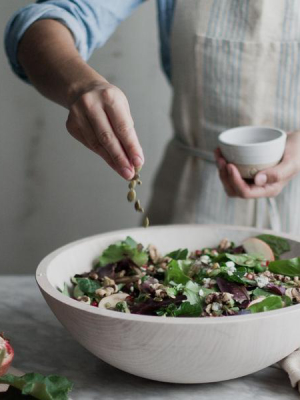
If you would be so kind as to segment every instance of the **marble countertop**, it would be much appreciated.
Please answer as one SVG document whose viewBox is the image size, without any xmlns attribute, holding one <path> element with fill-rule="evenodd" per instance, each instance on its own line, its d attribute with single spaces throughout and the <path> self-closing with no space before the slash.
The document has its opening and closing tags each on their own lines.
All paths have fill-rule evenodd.
<svg viewBox="0 0 300 400">
<path fill-rule="evenodd" d="M 0 276 L 0 328 L 10 339 L 15 351 L 15 357 L 13 366 L 26 372 L 39 372 L 45 374 L 59 374 L 64 375 L 74 382 L 74 388 L 71 394 L 72 400 L 137 400 L 141 399 L 146 400 L 168 399 L 177 400 L 228 400 L 235 397 L 241 400 L 275 400 L 280 399 L 288 400 L 299 399 L 299 393 L 291 387 L 286 373 L 273 367 L 265 369 L 257 373 L 238 379 L 217 383 L 193 385 L 179 385 L 156 382 L 133 376 L 117 369 L 103 362 L 95 357 L 73 340 L 69 334 L 56 319 L 42 297 L 33 276 Z"/>
</svg>

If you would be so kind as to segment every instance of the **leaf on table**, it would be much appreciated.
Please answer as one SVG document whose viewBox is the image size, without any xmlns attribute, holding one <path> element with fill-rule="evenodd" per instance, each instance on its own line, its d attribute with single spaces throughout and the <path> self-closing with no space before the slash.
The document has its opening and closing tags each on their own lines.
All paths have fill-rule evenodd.
<svg viewBox="0 0 300 400">
<path fill-rule="evenodd" d="M 8 384 L 20 390 L 23 395 L 30 395 L 40 400 L 68 400 L 68 393 L 72 390 L 73 384 L 67 378 L 55 375 L 44 376 L 38 373 L 29 373 L 20 377 L 9 374 L 0 377 L 0 383 Z"/>
</svg>

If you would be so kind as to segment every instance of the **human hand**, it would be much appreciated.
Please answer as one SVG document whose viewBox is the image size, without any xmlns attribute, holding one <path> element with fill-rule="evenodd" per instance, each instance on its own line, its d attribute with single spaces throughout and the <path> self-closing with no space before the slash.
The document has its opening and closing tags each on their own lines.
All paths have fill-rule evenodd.
<svg viewBox="0 0 300 400">
<path fill-rule="evenodd" d="M 249 183 L 242 178 L 237 168 L 234 164 L 228 163 L 225 161 L 219 148 L 215 150 L 215 157 L 219 171 L 219 175 L 225 190 L 229 197 L 239 197 L 245 199 L 268 197 L 275 197 L 281 192 L 284 187 L 300 170 L 300 131 L 289 133 L 287 137 L 287 141 L 285 151 L 281 162 L 277 165 L 255 174 L 254 183 Z"/>
<path fill-rule="evenodd" d="M 69 115 L 66 124 L 68 132 L 75 138 L 91 150 L 102 157 L 107 163 L 112 168 L 124 178 L 128 180 L 134 176 L 134 168 L 143 166 L 144 160 L 144 156 L 135 129 L 128 102 L 126 97 L 120 89 L 104 80 L 93 82 L 81 92 L 81 93 L 69 107 Z"/>
</svg>

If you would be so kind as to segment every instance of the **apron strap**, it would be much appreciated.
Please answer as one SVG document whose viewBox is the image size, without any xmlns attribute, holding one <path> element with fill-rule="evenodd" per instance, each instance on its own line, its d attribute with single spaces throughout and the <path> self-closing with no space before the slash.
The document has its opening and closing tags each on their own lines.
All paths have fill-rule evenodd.
<svg viewBox="0 0 300 400">
<path fill-rule="evenodd" d="M 281 222 L 277 204 L 275 198 L 260 198 L 256 200 L 257 207 L 256 210 L 256 221 L 255 226 L 259 228 L 263 228 L 264 216 L 267 208 L 269 213 L 271 229 L 275 231 L 281 231 Z M 178 137 L 174 137 L 171 141 L 171 143 L 187 153 L 192 156 L 195 156 L 201 159 L 206 161 L 215 163 L 214 155 L 212 152 L 193 147 L 181 141 Z"/>
</svg>

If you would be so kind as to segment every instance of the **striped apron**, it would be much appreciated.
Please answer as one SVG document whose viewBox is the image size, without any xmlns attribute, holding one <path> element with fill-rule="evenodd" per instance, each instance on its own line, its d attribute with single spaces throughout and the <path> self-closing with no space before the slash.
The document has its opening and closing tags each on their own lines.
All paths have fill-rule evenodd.
<svg viewBox="0 0 300 400">
<path fill-rule="evenodd" d="M 152 197 L 148 211 L 152 224 L 187 223 L 216 223 L 271 228 L 271 219 L 267 199 L 252 199 L 228 198 L 219 179 L 217 166 L 213 161 L 213 152 L 217 145 L 217 137 L 223 130 L 242 125 L 258 125 L 275 126 L 288 131 L 300 129 L 300 0 L 177 0 L 171 36 L 172 84 L 174 90 L 172 110 L 174 137 L 168 145 L 154 182 Z M 300 175 L 297 175 L 276 198 L 283 231 L 300 234 Z"/>
</svg>

